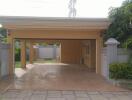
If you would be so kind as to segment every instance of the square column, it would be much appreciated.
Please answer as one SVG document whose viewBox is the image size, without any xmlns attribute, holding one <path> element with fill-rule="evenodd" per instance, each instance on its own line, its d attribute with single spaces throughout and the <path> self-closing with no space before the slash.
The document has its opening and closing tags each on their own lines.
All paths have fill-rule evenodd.
<svg viewBox="0 0 132 100">
<path fill-rule="evenodd" d="M 33 45 L 33 41 L 30 41 L 29 44 L 29 60 L 30 64 L 33 64 L 34 58 L 34 50 Z"/>
<path fill-rule="evenodd" d="M 102 43 L 102 38 L 97 38 L 96 41 L 96 72 L 97 74 L 101 74 L 101 57 Z"/>
<path fill-rule="evenodd" d="M 14 78 L 14 71 L 15 67 L 14 60 L 14 40 L 11 33 L 10 32 L 9 30 L 8 32 L 8 36 L 7 34 L 8 39 L 9 40 L 7 40 L 10 45 L 9 54 L 9 71 L 8 69 L 9 73 L 9 77 L 10 79 Z"/>
<path fill-rule="evenodd" d="M 20 41 L 21 43 L 21 66 L 22 68 L 26 68 L 26 40 L 22 40 Z"/>
</svg>

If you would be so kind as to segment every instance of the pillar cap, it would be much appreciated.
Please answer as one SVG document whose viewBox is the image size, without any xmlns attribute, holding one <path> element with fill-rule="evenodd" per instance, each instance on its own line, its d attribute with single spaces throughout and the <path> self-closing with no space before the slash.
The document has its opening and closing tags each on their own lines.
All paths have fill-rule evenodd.
<svg viewBox="0 0 132 100">
<path fill-rule="evenodd" d="M 109 38 L 105 43 L 106 45 L 113 44 L 117 45 L 121 43 L 116 40 L 117 39 L 111 38 Z"/>
</svg>

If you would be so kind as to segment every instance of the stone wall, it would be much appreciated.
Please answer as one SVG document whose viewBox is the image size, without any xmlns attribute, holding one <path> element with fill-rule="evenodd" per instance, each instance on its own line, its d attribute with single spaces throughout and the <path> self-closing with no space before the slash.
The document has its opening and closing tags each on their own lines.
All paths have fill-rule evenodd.
<svg viewBox="0 0 132 100">
<path fill-rule="evenodd" d="M 0 44 L 0 77 L 3 77 L 8 75 L 9 73 L 9 58 L 10 60 L 9 55 L 9 48 L 10 48 L 9 44 Z"/>
</svg>

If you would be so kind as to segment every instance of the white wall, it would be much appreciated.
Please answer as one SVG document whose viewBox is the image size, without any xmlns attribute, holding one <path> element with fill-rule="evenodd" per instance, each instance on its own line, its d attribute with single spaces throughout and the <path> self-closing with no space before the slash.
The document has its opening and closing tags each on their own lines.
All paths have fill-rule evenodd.
<svg viewBox="0 0 132 100">
<path fill-rule="evenodd" d="M 9 47 L 11 47 L 7 44 L 0 44 L 0 77 L 3 77 L 8 75 L 9 73 Z"/>
<path fill-rule="evenodd" d="M 106 47 L 102 49 L 102 53 L 101 56 L 102 56 L 101 60 L 101 64 L 102 68 L 101 66 L 102 75 L 106 77 L 108 74 L 109 67 L 109 63 L 108 59 L 109 61 L 107 53 L 107 48 Z M 123 63 L 128 61 L 130 52 L 132 52 L 130 50 L 122 48 L 118 48 L 117 51 L 117 62 Z M 112 51 L 111 50 L 111 52 L 112 52 Z M 113 54 L 113 56 L 114 56 L 114 55 Z"/>
<path fill-rule="evenodd" d="M 45 59 L 43 58 L 47 58 L 56 59 L 59 55 L 60 57 L 60 48 L 57 46 L 39 46 L 38 49 L 38 58 Z"/>
<path fill-rule="evenodd" d="M 129 50 L 122 48 L 118 48 L 118 53 L 117 51 L 118 55 L 118 62 L 127 62 L 129 58 L 129 56 L 130 50 Z"/>
</svg>

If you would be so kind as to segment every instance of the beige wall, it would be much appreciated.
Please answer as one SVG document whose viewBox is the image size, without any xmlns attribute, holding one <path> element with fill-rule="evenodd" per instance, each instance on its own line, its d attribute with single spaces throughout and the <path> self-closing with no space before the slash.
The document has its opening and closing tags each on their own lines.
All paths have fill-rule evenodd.
<svg viewBox="0 0 132 100">
<path fill-rule="evenodd" d="M 91 40 L 91 65 L 92 69 L 96 69 L 96 41 L 95 40 Z"/>
<path fill-rule="evenodd" d="M 95 39 L 99 37 L 100 37 L 100 30 L 25 30 L 27 29 L 21 30 L 17 30 L 13 29 L 15 30 L 9 30 L 9 31 L 12 35 L 13 38 L 29 39 Z"/>
<path fill-rule="evenodd" d="M 82 54 L 81 49 L 82 49 L 81 40 L 63 40 L 61 43 L 61 62 L 67 63 L 80 64 L 81 54 Z"/>
<path fill-rule="evenodd" d="M 83 43 L 82 49 L 82 53 L 84 61 L 85 66 L 86 65 L 91 69 L 95 69 L 96 65 L 96 45 L 95 40 L 84 40 Z"/>
<path fill-rule="evenodd" d="M 63 40 L 39 40 L 37 41 L 36 39 L 36 43 L 40 42 L 38 43 L 40 43 L 44 42 L 49 43 L 59 42 L 61 45 L 61 62 L 65 63 L 80 64 L 80 61 L 83 57 L 84 59 L 84 64 L 91 68 L 91 69 L 95 69 L 96 63 L 96 47 L 95 40 L 91 39 L 92 40 L 70 40 L 67 39 Z M 83 42 L 87 43 L 89 46 L 89 53 L 87 56 L 86 51 L 87 47 L 86 44 L 85 46 Z"/>
</svg>

